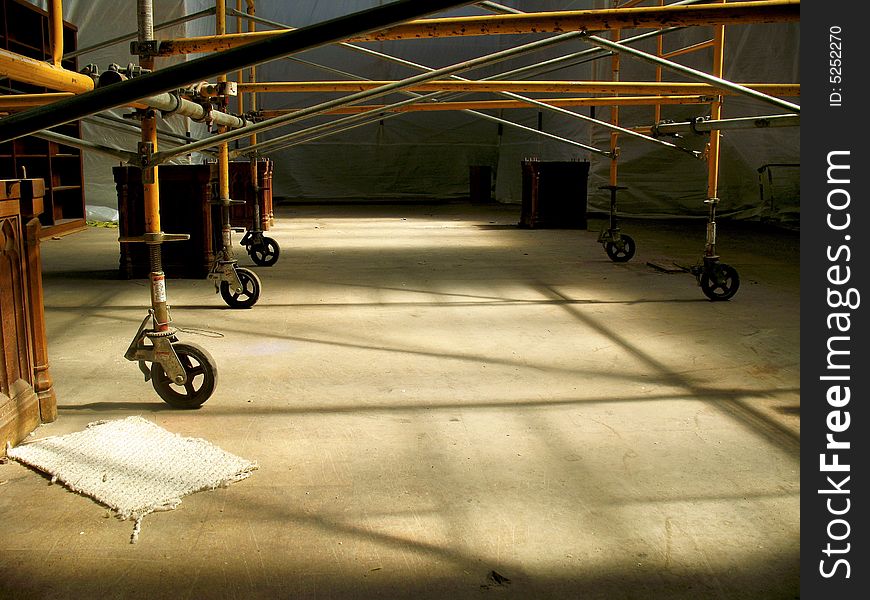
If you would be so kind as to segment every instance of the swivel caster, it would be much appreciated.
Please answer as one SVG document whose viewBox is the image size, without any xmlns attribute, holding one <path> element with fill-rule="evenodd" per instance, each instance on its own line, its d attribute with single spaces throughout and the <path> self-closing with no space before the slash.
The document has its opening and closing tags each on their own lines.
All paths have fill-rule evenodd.
<svg viewBox="0 0 870 600">
<path fill-rule="evenodd" d="M 226 304 L 232 308 L 250 308 L 258 301 L 261 289 L 260 280 L 254 272 L 246 268 L 236 267 L 235 270 L 240 285 L 240 289 L 232 289 L 229 282 L 225 279 L 220 281 L 220 293 Z"/>
<path fill-rule="evenodd" d="M 636 245 L 634 240 L 629 236 L 624 234 L 620 234 L 614 237 L 613 241 L 607 241 L 604 245 L 605 250 L 609 258 L 614 262 L 626 262 L 630 260 L 634 257 L 636 250 Z"/>
<path fill-rule="evenodd" d="M 726 301 L 730 299 L 735 295 L 739 288 L 740 282 L 738 273 L 736 269 L 724 263 L 715 262 L 704 266 L 698 274 L 698 281 L 704 294 L 712 301 Z"/>
<path fill-rule="evenodd" d="M 256 265 L 263 266 L 273 266 L 277 261 L 280 254 L 280 248 L 278 244 L 274 239 L 267 237 L 262 237 L 262 242 L 258 244 L 253 244 L 246 247 L 247 252 Z"/>
<path fill-rule="evenodd" d="M 170 379 L 159 362 L 153 362 L 151 370 L 151 379 L 153 388 L 162 399 L 173 408 L 182 409 L 194 409 L 198 408 L 209 399 L 215 389 L 217 380 L 217 371 L 215 361 L 207 351 L 198 345 L 189 343 L 173 343 L 172 348 L 175 352 L 184 370 L 186 381 L 182 384 L 177 384 Z"/>
</svg>

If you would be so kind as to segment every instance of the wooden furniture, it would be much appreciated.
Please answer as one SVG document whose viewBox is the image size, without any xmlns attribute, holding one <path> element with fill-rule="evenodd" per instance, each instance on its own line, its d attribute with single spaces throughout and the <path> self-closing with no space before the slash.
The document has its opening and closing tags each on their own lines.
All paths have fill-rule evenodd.
<svg viewBox="0 0 870 600">
<path fill-rule="evenodd" d="M 575 161 L 524 161 L 521 163 L 523 180 L 521 218 L 518 226 L 530 228 L 587 228 L 587 183 L 590 163 Z"/>
<path fill-rule="evenodd" d="M 164 273 L 169 277 L 190 278 L 206 278 L 215 260 L 215 249 L 219 247 L 220 233 L 218 220 L 213 217 L 212 207 L 209 203 L 213 196 L 213 166 L 206 165 L 162 165 L 158 170 L 161 224 L 162 232 L 189 234 L 190 240 L 162 244 L 162 260 Z M 118 194 L 119 232 L 120 237 L 142 236 L 145 232 L 142 175 L 139 167 L 120 166 L 112 168 Z M 142 243 L 120 243 L 120 273 L 122 278 L 146 278 L 150 270 L 147 246 Z"/>
<path fill-rule="evenodd" d="M 231 206 L 230 220 L 232 227 L 243 227 L 247 230 L 253 226 L 254 207 L 253 203 L 254 193 L 251 181 L 250 163 L 246 161 L 231 161 L 229 165 L 230 198 L 236 200 L 245 200 L 246 204 Z M 263 231 L 269 230 L 274 222 L 274 218 L 272 198 L 272 183 L 273 161 L 269 159 L 260 159 L 258 163 L 258 181 L 260 188 L 260 193 L 258 199 L 260 207 L 260 223 Z"/>
<path fill-rule="evenodd" d="M 39 178 L 45 180 L 46 192 L 44 199 L 45 209 L 40 216 L 44 236 L 52 236 L 86 228 L 81 150 L 32 137 L 26 137 L 0 145 L 0 178 Z M 0 0 L 0 48 L 22 55 L 40 60 L 51 60 L 48 13 L 23 0 Z M 56 91 L 23 82 L 0 78 L 0 94 L 39 93 Z M 66 21 L 63 25 L 65 53 L 76 48 L 77 28 Z M 73 122 L 51 129 L 72 137 L 80 137 L 80 122 Z M 61 65 L 68 70 L 78 71 L 76 59 L 63 60 Z"/>
<path fill-rule="evenodd" d="M 56 399 L 48 366 L 43 303 L 41 264 L 39 241 L 41 226 L 37 216 L 43 204 L 44 185 L 42 180 L 0 180 L 0 456 L 5 455 L 7 442 L 15 446 L 41 423 L 55 421 L 57 414 Z"/>
<path fill-rule="evenodd" d="M 192 235 L 189 241 L 162 244 L 162 259 L 164 272 L 169 277 L 192 278 L 205 278 L 210 270 L 222 243 L 219 207 L 210 203 L 215 198 L 218 181 L 217 164 L 212 163 L 200 165 L 162 165 L 158 170 L 161 224 L 164 233 L 184 233 Z M 118 193 L 119 236 L 141 236 L 144 232 L 144 203 L 141 173 L 138 167 L 120 166 L 112 169 Z M 254 192 L 251 182 L 250 163 L 238 161 L 229 163 L 230 198 L 238 200 L 245 200 L 247 204 L 231 206 L 231 226 L 249 229 L 253 226 L 253 204 Z M 144 244 L 120 243 L 120 273 L 123 278 L 144 278 L 149 272 L 148 251 Z M 261 160 L 258 165 L 260 220 L 263 231 L 269 230 L 274 221 L 272 203 L 271 181 L 273 164 L 271 160 Z M 238 253 L 244 251 L 237 246 L 234 250 Z"/>
<path fill-rule="evenodd" d="M 492 202 L 492 182 L 493 172 L 492 167 L 485 165 L 473 165 L 469 167 L 469 198 L 472 204 L 483 204 Z"/>
</svg>

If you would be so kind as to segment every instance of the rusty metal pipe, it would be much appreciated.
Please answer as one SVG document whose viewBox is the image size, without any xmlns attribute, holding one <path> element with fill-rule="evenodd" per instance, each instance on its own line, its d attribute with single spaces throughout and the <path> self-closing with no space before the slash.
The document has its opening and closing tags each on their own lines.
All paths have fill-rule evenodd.
<svg viewBox="0 0 870 600">
<path fill-rule="evenodd" d="M 573 11 L 432 19 L 420 20 L 387 28 L 365 35 L 350 36 L 345 40 L 351 42 L 484 35 L 576 32 L 621 29 L 656 28 L 682 26 L 702 26 L 757 23 L 792 22 L 800 19 L 800 0 L 760 0 L 723 5 L 706 5 L 651 7 Z M 280 35 L 289 30 L 280 30 L 223 36 L 204 36 L 162 41 L 158 52 L 160 56 L 220 51 Z"/>
<path fill-rule="evenodd" d="M 675 94 L 718 94 L 737 95 L 738 93 L 730 89 L 705 83 L 670 82 L 590 81 L 515 81 L 493 80 L 437 80 L 414 85 L 405 89 L 409 91 L 428 92 L 434 91 L 455 92 L 502 92 L 587 93 L 591 94 L 604 93 L 652 94 L 660 95 Z M 270 93 L 325 92 L 359 92 L 394 83 L 390 81 L 353 80 L 349 81 L 311 81 L 246 83 L 240 85 L 240 91 Z M 738 85 L 774 96 L 797 97 L 800 93 L 800 84 L 758 83 L 739 83 Z"/>
<path fill-rule="evenodd" d="M 594 106 L 608 106 L 616 104 L 626 106 L 644 106 L 658 104 L 678 105 L 697 104 L 705 104 L 710 102 L 710 96 L 684 95 L 686 96 L 624 96 L 577 98 L 549 98 L 540 100 L 551 105 L 563 107 Z M 494 110 L 527 109 L 534 106 L 527 102 L 515 100 L 483 100 L 479 101 L 453 101 L 420 103 L 388 109 L 392 112 L 406 113 L 411 112 L 429 112 L 467 110 Z M 357 114 L 374 110 L 387 110 L 389 105 L 367 105 L 348 106 L 335 109 L 325 114 Z M 298 110 L 298 108 L 264 110 L 259 112 L 263 117 L 270 118 Z"/>
</svg>

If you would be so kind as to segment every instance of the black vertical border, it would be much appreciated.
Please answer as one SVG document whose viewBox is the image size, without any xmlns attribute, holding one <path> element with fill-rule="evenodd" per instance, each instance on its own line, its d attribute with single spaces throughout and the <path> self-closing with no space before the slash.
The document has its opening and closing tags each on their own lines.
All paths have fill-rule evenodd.
<svg viewBox="0 0 870 600">
<path fill-rule="evenodd" d="M 861 2 L 804 0 L 801 5 L 801 266 L 801 596 L 806 600 L 819 598 L 843 600 L 866 597 L 870 559 L 866 512 L 867 468 L 868 440 L 867 381 L 870 376 L 870 355 L 866 312 L 870 309 L 870 291 L 866 284 L 870 267 L 867 238 L 870 219 L 868 184 L 870 166 L 867 162 L 867 120 L 860 115 L 868 104 L 863 82 L 870 71 L 868 66 L 870 35 L 861 18 Z M 828 404 L 827 391 L 834 382 L 819 379 L 834 372 L 827 368 L 829 336 L 848 336 L 848 356 L 849 369 L 836 372 L 849 375 L 850 380 L 837 383 L 850 386 L 850 403 L 838 409 Z M 858 308 L 831 308 L 827 290 L 855 288 L 861 296 Z M 834 151 L 849 151 L 834 159 L 840 164 L 849 163 L 849 184 L 828 183 L 828 154 Z M 821 472 L 820 454 L 838 452 L 840 463 L 851 465 L 848 472 Z M 830 411 L 848 411 L 850 420 L 848 430 L 832 434 L 827 421 Z M 849 312 L 850 327 L 848 333 L 828 329 L 828 316 L 835 312 Z M 830 210 L 827 196 L 833 189 L 847 190 L 850 200 L 846 209 Z M 850 267 L 848 283 L 831 285 L 827 269 L 840 264 L 840 277 Z M 825 449 L 829 432 L 839 441 L 848 441 L 852 447 L 840 451 Z M 843 224 L 846 212 L 851 220 L 849 228 L 837 232 L 826 223 L 830 212 L 835 224 Z M 849 578 L 842 562 L 831 577 L 823 577 L 821 569 L 831 572 L 838 557 L 849 561 Z M 833 487 L 827 480 L 828 475 L 849 494 L 819 493 Z M 835 518 L 848 521 L 848 528 L 841 521 L 830 526 L 834 536 L 850 535 L 841 541 L 829 539 L 828 527 Z M 831 30 L 840 27 L 841 48 L 832 45 Z M 833 510 L 844 510 L 848 498 L 849 511 L 839 516 L 831 514 L 826 503 L 831 498 Z M 841 51 L 841 82 L 835 82 L 837 51 Z M 835 549 L 849 549 L 843 554 L 824 553 L 828 543 Z M 844 204 L 846 196 L 838 191 L 833 196 L 835 204 Z M 841 250 L 838 261 L 828 259 L 844 245 L 850 250 Z M 834 92 L 843 95 L 839 106 L 831 96 Z M 843 179 L 845 170 L 834 171 Z M 851 478 L 843 485 L 844 475 Z M 839 349 L 847 348 L 840 340 Z"/>
</svg>

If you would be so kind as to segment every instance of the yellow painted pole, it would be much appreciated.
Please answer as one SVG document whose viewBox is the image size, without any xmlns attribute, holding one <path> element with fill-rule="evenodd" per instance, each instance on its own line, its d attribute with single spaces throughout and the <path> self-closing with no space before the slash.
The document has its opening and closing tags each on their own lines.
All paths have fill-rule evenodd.
<svg viewBox="0 0 870 600">
<path fill-rule="evenodd" d="M 159 233 L 161 230 L 159 207 L 159 189 L 158 170 L 156 166 L 153 169 L 153 183 L 143 183 L 144 193 L 145 225 L 145 233 Z M 146 116 L 142 120 L 141 124 L 142 134 L 142 141 L 152 145 L 152 152 L 157 152 L 158 148 L 157 143 L 157 135 L 156 118 L 153 111 L 149 110 Z"/>
<path fill-rule="evenodd" d="M 21 81 L 59 91 L 78 93 L 94 90 L 94 83 L 92 79 L 85 75 L 54 66 L 48 63 L 20 55 L 0 48 L 0 77 L 7 77 L 12 80 Z"/>
<path fill-rule="evenodd" d="M 623 106 L 646 106 L 658 103 L 667 104 L 705 104 L 710 102 L 710 96 L 633 96 L 570 98 L 542 98 L 538 101 L 561 107 L 596 106 L 610 106 L 616 104 Z M 389 112 L 428 112 L 466 110 L 528 109 L 534 106 L 519 100 L 484 100 L 480 101 L 420 103 L 390 109 Z M 386 108 L 384 104 L 373 105 L 368 104 L 340 107 L 324 114 L 356 114 Z M 286 108 L 288 109 L 266 110 L 260 112 L 264 118 L 271 118 L 299 110 L 301 108 Z M 0 109 L 2 109 L 2 100 L 0 100 Z"/>
<path fill-rule="evenodd" d="M 236 32 L 241 34 L 243 26 L 243 18 L 237 14 L 241 12 L 242 6 L 242 0 L 236 0 L 236 9 L 237 13 L 236 22 Z M 244 95 L 241 91 L 237 90 L 237 106 L 239 115 L 245 115 L 245 110 Z M 239 89 L 244 82 L 244 69 L 237 70 L 236 79 Z"/>
<path fill-rule="evenodd" d="M 618 186 L 618 156 L 619 152 L 617 131 L 611 131 L 610 136 L 610 150 L 611 154 L 609 174 L 609 186 Z M 611 58 L 611 79 L 615 82 L 619 82 L 620 60 L 620 54 L 615 52 Z M 615 104 L 611 106 L 610 115 L 610 123 L 617 126 L 619 125 L 619 106 Z M 617 29 L 613 31 L 613 41 L 619 42 L 621 37 L 621 31 Z"/>
<path fill-rule="evenodd" d="M 256 90 L 252 88 L 251 92 L 250 101 L 251 111 L 254 112 L 258 110 L 258 105 L 257 101 Z M 254 16 L 256 13 L 254 0 L 246 0 L 247 7 L 246 11 L 248 15 Z M 256 84 L 256 66 L 252 65 L 250 68 L 250 72 L 249 79 L 252 86 Z M 256 32 L 256 22 L 249 18 L 248 23 L 248 32 L 252 34 Z M 255 133 L 250 136 L 250 141 L 251 145 L 255 145 L 257 142 L 257 134 Z"/>
<path fill-rule="evenodd" d="M 45 105 L 74 95 L 68 92 L 61 92 L 59 93 L 27 94 L 18 94 L 4 95 L 0 96 L 0 110 L 9 111 L 15 111 Z"/>
<path fill-rule="evenodd" d="M 710 132 L 708 159 L 708 177 L 707 194 L 708 198 L 717 198 L 719 171 L 720 135 L 718 129 Z M 722 79 L 724 70 L 724 26 L 715 27 L 713 69 L 713 75 Z M 722 111 L 722 101 L 720 96 L 711 104 L 711 120 L 720 120 Z"/>
<path fill-rule="evenodd" d="M 673 27 L 671 26 L 702 26 L 759 23 L 796 22 L 800 19 L 800 0 L 757 0 L 726 5 L 712 4 L 594 10 L 563 11 L 520 14 L 510 14 L 418 20 L 348 39 L 347 41 L 374 41 L 465 36 L 537 33 Z M 161 41 L 159 56 L 220 51 L 290 31 L 285 29 L 220 36 L 205 36 Z"/>
<path fill-rule="evenodd" d="M 253 190 L 253 194 L 255 206 L 253 211 L 255 216 L 260 222 L 254 224 L 255 228 L 259 230 L 265 229 L 266 224 L 270 222 L 272 218 L 272 214 L 266 214 L 265 205 L 260 208 L 260 192 L 258 166 L 257 158 L 254 154 L 249 157 L 250 163 L 250 179 Z M 247 14 L 252 16 L 256 14 L 255 0 L 246 0 L 246 10 Z M 258 110 L 256 91 L 252 91 L 250 97 L 251 110 L 254 112 Z M 249 79 L 252 84 L 256 84 L 256 65 L 251 65 Z M 248 33 L 256 33 L 256 22 L 252 19 L 248 19 Z M 257 134 L 253 133 L 249 138 L 249 142 L 251 146 L 257 145 Z"/>
<path fill-rule="evenodd" d="M 715 46 L 715 40 L 708 40 L 703 42 L 702 42 L 660 55 L 664 58 L 668 59 Z"/>
<path fill-rule="evenodd" d="M 682 95 L 689 94 L 714 95 L 736 95 L 732 91 L 719 88 L 707 83 L 678 82 L 546 81 L 479 81 L 436 80 L 411 86 L 407 89 L 412 91 L 479 92 L 498 92 L 502 91 L 519 92 L 617 94 Z M 322 92 L 356 92 L 368 90 L 396 82 L 387 80 L 373 81 L 308 81 L 245 83 L 239 89 L 248 92 L 273 93 Z M 800 95 L 800 84 L 762 83 L 748 82 L 739 85 L 774 96 L 796 97 Z"/>
<path fill-rule="evenodd" d="M 709 211 L 705 249 L 705 257 L 716 258 L 716 208 L 719 201 L 718 194 L 719 169 L 720 165 L 720 133 L 717 129 L 710 132 L 710 138 L 707 155 L 708 161 L 707 202 L 709 206 Z M 724 52 L 725 26 L 716 26 L 714 30 L 713 63 L 712 75 L 722 78 L 724 73 Z M 719 95 L 716 100 L 711 103 L 711 120 L 721 120 L 722 108 L 722 99 Z M 727 0 L 717 0 L 723 4 Z"/>
<path fill-rule="evenodd" d="M 62 0 L 51 0 L 49 12 L 50 30 L 51 28 L 50 40 L 52 59 L 52 64 L 57 67 L 60 66 L 63 54 L 63 13 Z"/>
<path fill-rule="evenodd" d="M 149 277 L 151 285 L 151 300 L 154 326 L 157 331 L 168 331 L 170 327 L 170 317 L 167 303 L 165 277 L 162 267 L 160 240 L 148 240 L 148 234 L 162 234 L 159 207 L 160 206 L 158 166 L 148 168 L 152 173 L 143 172 L 143 193 L 145 224 L 145 235 L 150 257 L 150 270 Z M 154 111 L 149 109 L 141 120 L 142 136 L 142 141 L 147 144 L 151 144 L 152 153 L 158 150 L 156 118 Z"/>
<path fill-rule="evenodd" d="M 218 149 L 219 198 L 223 201 L 229 199 L 229 176 L 228 172 L 229 168 L 228 147 L 228 143 L 222 143 Z M 226 8 L 224 0 L 216 0 L 215 4 L 216 8 L 216 35 L 224 35 L 226 32 Z M 219 83 L 228 81 L 226 75 L 221 75 L 216 78 Z M 224 133 L 227 128 L 219 127 L 217 133 Z"/>
<path fill-rule="evenodd" d="M 664 43 L 663 36 L 658 36 L 656 40 L 656 55 L 660 57 L 663 55 L 664 49 Z M 663 78 L 663 67 L 657 64 L 655 72 L 655 79 L 657 82 L 661 82 Z M 661 104 L 656 104 L 654 111 L 654 123 L 658 123 L 661 119 Z M 659 7 L 664 5 L 664 0 L 658 0 Z"/>
</svg>

